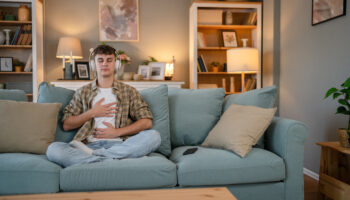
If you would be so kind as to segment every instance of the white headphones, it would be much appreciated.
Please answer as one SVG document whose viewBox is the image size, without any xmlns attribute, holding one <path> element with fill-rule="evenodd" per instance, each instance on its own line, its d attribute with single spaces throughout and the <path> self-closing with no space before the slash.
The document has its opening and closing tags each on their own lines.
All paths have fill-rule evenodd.
<svg viewBox="0 0 350 200">
<path fill-rule="evenodd" d="M 96 55 L 96 49 L 102 45 L 100 45 L 94 49 L 91 48 L 90 50 L 89 61 L 89 65 L 90 65 L 93 72 L 96 78 L 97 74 L 97 73 L 95 61 L 94 59 Z M 114 53 L 116 60 L 115 65 L 115 69 L 114 73 L 116 73 L 119 69 L 121 65 L 121 63 L 118 59 L 117 61 L 118 54 L 117 50 L 114 48 L 110 46 L 106 45 L 104 46 L 107 46 L 113 49 L 115 53 Z"/>
</svg>

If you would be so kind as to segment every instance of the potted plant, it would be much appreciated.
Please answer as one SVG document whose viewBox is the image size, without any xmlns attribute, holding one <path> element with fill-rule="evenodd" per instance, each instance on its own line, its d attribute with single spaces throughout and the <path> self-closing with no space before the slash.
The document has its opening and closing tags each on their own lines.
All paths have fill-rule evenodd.
<svg viewBox="0 0 350 200">
<path fill-rule="evenodd" d="M 117 71 L 115 77 L 117 80 L 121 80 L 123 78 L 124 70 L 126 64 L 130 64 L 131 60 L 132 59 L 128 56 L 126 54 L 124 51 L 118 50 L 117 53 L 117 59 L 116 57 L 117 61 L 116 60 L 117 67 Z"/>
<path fill-rule="evenodd" d="M 219 62 L 211 62 L 211 65 L 210 63 L 212 70 L 212 72 L 219 72 L 219 68 L 220 64 Z"/>
<path fill-rule="evenodd" d="M 347 128 L 339 128 L 338 131 L 338 135 L 340 143 L 343 147 L 350 147 L 349 142 L 350 134 L 350 77 L 342 84 L 340 89 L 338 89 L 334 87 L 329 89 L 324 97 L 327 98 L 332 95 L 334 100 L 338 98 L 338 103 L 340 104 L 337 110 L 336 114 L 341 114 L 346 115 L 349 117 L 348 121 L 348 125 Z"/>
<path fill-rule="evenodd" d="M 14 68 L 16 73 L 17 72 L 22 72 L 25 64 L 19 60 L 18 59 L 14 59 L 13 62 Z"/>
</svg>

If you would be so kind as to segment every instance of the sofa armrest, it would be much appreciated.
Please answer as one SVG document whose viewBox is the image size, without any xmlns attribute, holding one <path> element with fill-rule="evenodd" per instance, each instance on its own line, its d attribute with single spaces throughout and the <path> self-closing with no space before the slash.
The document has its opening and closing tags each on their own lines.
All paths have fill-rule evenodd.
<svg viewBox="0 0 350 200">
<path fill-rule="evenodd" d="M 266 133 L 266 144 L 265 148 L 268 150 L 273 152 L 283 158 L 285 163 L 286 169 L 286 178 L 284 182 L 285 186 L 285 200 L 291 200 L 304 199 L 304 188 L 303 173 L 304 151 L 304 143 L 309 132 L 308 128 L 303 123 L 294 120 L 277 117 L 276 116 L 273 120 Z"/>
</svg>

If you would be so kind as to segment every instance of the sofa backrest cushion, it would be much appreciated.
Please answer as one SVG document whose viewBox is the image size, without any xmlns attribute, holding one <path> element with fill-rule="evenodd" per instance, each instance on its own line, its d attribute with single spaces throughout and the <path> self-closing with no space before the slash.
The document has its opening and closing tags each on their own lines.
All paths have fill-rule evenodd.
<svg viewBox="0 0 350 200">
<path fill-rule="evenodd" d="M 27 97 L 25 92 L 23 90 L 11 89 L 12 90 L 6 89 L 0 89 L 0 100 L 5 100 L 22 101 L 27 101 Z"/>
<path fill-rule="evenodd" d="M 216 89 L 206 89 L 194 90 L 175 88 L 170 88 L 168 93 L 169 97 L 170 121 L 170 125 L 171 143 L 173 148 L 186 145 L 198 145 L 202 143 L 219 119 L 221 114 L 222 105 L 225 94 L 224 89 L 220 88 Z"/>
<path fill-rule="evenodd" d="M 63 128 L 62 118 L 63 116 L 63 110 L 71 100 L 75 92 L 75 91 L 64 88 L 52 86 L 50 85 L 46 82 L 42 82 L 39 86 L 39 92 L 38 103 L 61 103 L 61 106 L 58 115 L 57 125 L 55 137 L 55 141 L 65 142 L 69 142 L 72 140 L 76 133 L 78 129 L 73 130 L 69 131 L 64 131 Z"/>
<path fill-rule="evenodd" d="M 54 136 L 56 128 L 56 122 L 60 104 L 56 103 L 43 104 L 28 102 L 21 102 L 4 100 L 0 100 L 0 125 L 1 129 L 0 134 L 0 153 L 11 152 L 33 153 L 38 154 L 45 154 L 48 145 L 54 141 Z"/>
<path fill-rule="evenodd" d="M 244 105 L 261 107 L 262 108 L 273 108 L 275 104 L 275 100 L 276 94 L 277 89 L 276 86 L 269 86 L 271 87 L 260 88 L 262 89 L 257 89 L 249 91 L 239 94 L 234 94 L 226 96 L 224 100 L 223 107 L 223 112 L 224 112 L 233 104 Z M 264 148 L 264 136 L 260 138 L 260 139 L 257 143 L 256 147 L 263 148 Z"/>
<path fill-rule="evenodd" d="M 161 144 L 157 151 L 166 156 L 170 156 L 171 152 L 170 133 L 169 116 L 168 93 L 168 89 L 167 85 L 160 85 L 160 86 L 153 88 L 141 90 L 140 93 L 143 98 L 149 105 L 153 116 L 153 125 L 152 129 L 156 130 L 160 133 L 161 139 Z"/>
</svg>

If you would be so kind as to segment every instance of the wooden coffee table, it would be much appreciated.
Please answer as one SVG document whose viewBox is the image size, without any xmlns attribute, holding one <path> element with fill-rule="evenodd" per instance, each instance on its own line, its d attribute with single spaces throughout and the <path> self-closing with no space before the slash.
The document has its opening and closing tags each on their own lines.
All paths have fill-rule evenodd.
<svg viewBox="0 0 350 200">
<path fill-rule="evenodd" d="M 26 195 L 0 196 L 1 200 L 41 200 L 85 200 L 125 200 L 123 199 L 132 200 L 193 200 L 204 200 L 208 199 L 213 200 L 237 200 L 230 192 L 227 188 L 221 187 L 219 188 L 208 188 L 174 189 L 167 189 L 149 190 L 117 191 L 95 192 L 88 192 L 66 193 L 42 194 Z"/>
</svg>

